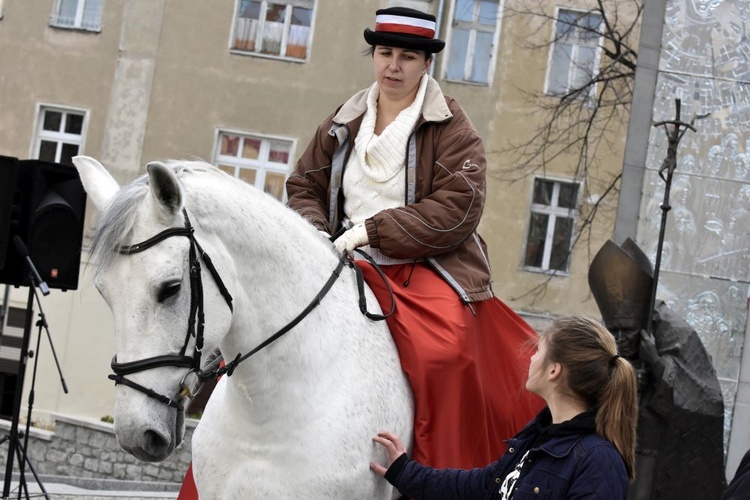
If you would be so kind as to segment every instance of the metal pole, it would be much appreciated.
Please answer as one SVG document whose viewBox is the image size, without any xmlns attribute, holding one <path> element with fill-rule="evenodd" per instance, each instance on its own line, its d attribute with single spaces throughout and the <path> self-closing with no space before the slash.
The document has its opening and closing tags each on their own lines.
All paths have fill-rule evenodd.
<svg viewBox="0 0 750 500">
<path fill-rule="evenodd" d="M 647 331 L 652 334 L 652 319 L 655 306 L 661 263 L 661 257 L 666 227 L 667 215 L 671 208 L 669 201 L 672 179 L 677 163 L 677 148 L 682 137 L 688 129 L 696 131 L 692 124 L 680 121 L 681 109 L 681 101 L 678 97 L 675 101 L 675 120 L 658 122 L 654 124 L 655 127 L 664 126 L 668 141 L 668 150 L 659 172 L 659 176 L 665 181 L 664 199 L 661 208 L 662 212 L 658 242 L 655 260 L 648 316 Z"/>
</svg>

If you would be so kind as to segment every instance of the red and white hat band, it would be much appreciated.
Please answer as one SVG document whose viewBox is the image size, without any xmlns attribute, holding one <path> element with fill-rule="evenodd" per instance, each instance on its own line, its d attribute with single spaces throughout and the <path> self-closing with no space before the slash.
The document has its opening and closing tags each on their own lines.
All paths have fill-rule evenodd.
<svg viewBox="0 0 750 500">
<path fill-rule="evenodd" d="M 389 15 L 376 15 L 375 32 L 398 33 L 417 35 L 432 39 L 435 35 L 436 23 L 432 21 L 405 16 Z"/>
</svg>

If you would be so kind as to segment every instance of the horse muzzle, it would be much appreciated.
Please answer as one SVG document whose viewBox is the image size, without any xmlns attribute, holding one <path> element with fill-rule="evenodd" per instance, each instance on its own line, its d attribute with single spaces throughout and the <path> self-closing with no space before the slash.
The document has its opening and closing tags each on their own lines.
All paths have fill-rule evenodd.
<svg viewBox="0 0 750 500">
<path fill-rule="evenodd" d="M 184 412 L 171 410 L 161 405 L 150 405 L 144 407 L 135 403 L 131 398 L 126 400 L 118 401 L 118 407 L 115 413 L 115 432 L 120 446 L 126 451 L 141 461 L 158 462 L 168 458 L 181 443 L 184 437 Z"/>
</svg>

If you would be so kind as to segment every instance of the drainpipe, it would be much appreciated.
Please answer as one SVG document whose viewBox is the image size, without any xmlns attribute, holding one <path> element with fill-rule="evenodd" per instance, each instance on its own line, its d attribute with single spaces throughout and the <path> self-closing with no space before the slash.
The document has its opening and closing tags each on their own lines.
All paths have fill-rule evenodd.
<svg viewBox="0 0 750 500">
<path fill-rule="evenodd" d="M 629 237 L 635 240 L 636 236 L 649 138 L 652 127 L 653 110 L 667 0 L 654 0 L 645 2 L 641 17 L 641 26 L 636 73 L 634 83 L 631 110 L 628 126 L 618 204 L 613 237 L 615 243 L 620 244 Z"/>
<path fill-rule="evenodd" d="M 438 0 L 438 7 L 436 15 L 436 27 L 435 38 L 440 38 L 441 27 L 444 7 L 445 0 Z M 434 76 L 435 65 L 434 62 L 430 67 L 429 74 L 430 72 L 430 76 Z"/>
</svg>

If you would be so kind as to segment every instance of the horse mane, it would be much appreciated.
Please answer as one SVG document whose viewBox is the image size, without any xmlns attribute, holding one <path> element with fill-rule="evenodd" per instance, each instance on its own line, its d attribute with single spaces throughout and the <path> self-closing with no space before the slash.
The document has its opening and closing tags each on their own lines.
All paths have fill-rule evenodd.
<svg viewBox="0 0 750 500">
<path fill-rule="evenodd" d="M 91 255 L 97 273 L 109 267 L 115 258 L 120 247 L 126 244 L 134 227 L 138 208 L 150 192 L 148 174 L 143 174 L 119 190 L 101 215 L 93 231 L 91 243 Z M 217 168 L 203 161 L 191 161 L 169 160 L 163 163 L 173 170 L 178 179 L 186 172 L 205 171 L 212 171 L 220 172 Z"/>
</svg>

